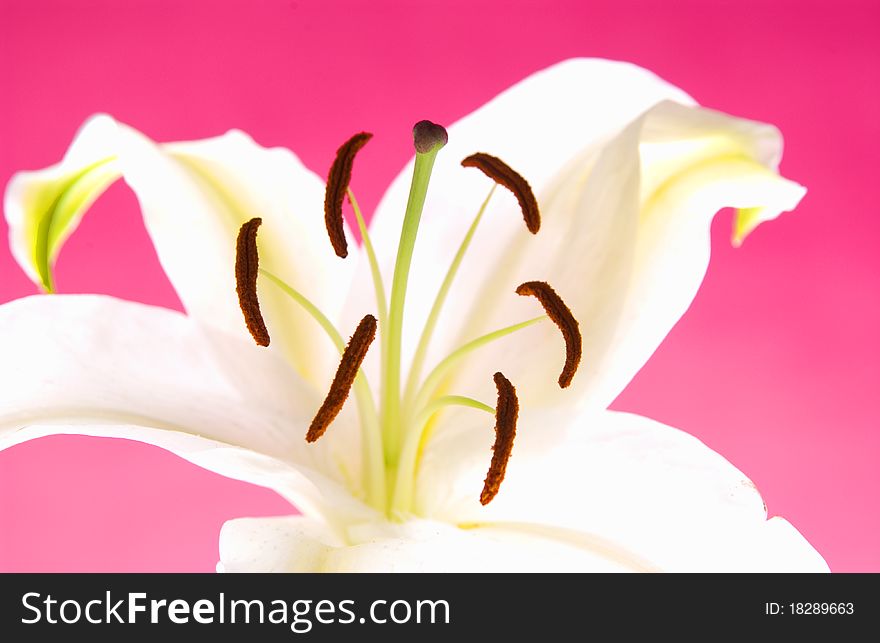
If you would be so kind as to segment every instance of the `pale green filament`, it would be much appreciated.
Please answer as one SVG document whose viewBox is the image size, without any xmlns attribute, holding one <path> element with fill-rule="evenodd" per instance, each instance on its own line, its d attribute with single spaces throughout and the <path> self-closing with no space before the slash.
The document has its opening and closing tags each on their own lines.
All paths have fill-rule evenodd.
<svg viewBox="0 0 880 643">
<path fill-rule="evenodd" d="M 384 285 L 372 242 L 371 241 L 368 230 L 357 201 L 350 187 L 347 193 L 354 211 L 358 226 L 367 255 L 374 287 L 376 301 L 378 312 L 378 319 L 380 328 L 384 328 L 387 318 L 387 303 Z M 386 339 L 384 334 L 382 334 L 383 353 L 384 355 Z"/>
<path fill-rule="evenodd" d="M 545 320 L 549 319 L 545 314 L 532 319 L 497 330 L 477 338 L 461 346 L 439 363 L 430 373 L 420 388 L 416 398 L 415 408 L 421 408 L 425 405 L 452 367 L 475 350 L 510 334 Z"/>
<path fill-rule="evenodd" d="M 399 243 L 392 284 L 388 321 L 388 350 L 384 376 L 382 413 L 383 417 L 383 433 L 386 463 L 393 469 L 398 456 L 403 432 L 400 414 L 401 350 L 405 297 L 413 252 L 431 173 L 437 153 L 441 146 L 435 145 L 429 152 L 416 154 L 412 181 Z"/>
<path fill-rule="evenodd" d="M 385 472 L 382 449 L 382 436 L 373 397 L 365 373 L 361 370 L 355 380 L 353 387 L 361 423 L 364 446 L 364 485 L 369 503 L 380 510 L 384 508 L 387 498 Z M 341 355 L 344 351 L 346 346 L 344 339 L 322 311 L 307 298 L 284 281 L 270 272 L 259 268 L 259 273 L 271 281 L 303 308 L 322 327 Z"/>
<path fill-rule="evenodd" d="M 384 373 L 387 369 L 388 349 L 388 335 L 386 331 L 388 314 L 387 300 L 383 280 L 368 229 L 352 190 L 348 188 L 347 193 L 353 208 L 370 267 L 378 312 L 378 320 L 381 358 L 380 363 L 380 372 Z"/>
<path fill-rule="evenodd" d="M 488 333 L 462 346 L 438 364 L 424 382 L 416 399 L 415 409 L 421 409 L 412 415 L 412 424 L 404 440 L 397 468 L 389 513 L 391 517 L 402 517 L 413 510 L 413 494 L 415 482 L 415 474 L 419 458 L 419 449 L 431 418 L 436 412 L 449 405 L 465 406 L 489 412 L 494 415 L 494 409 L 476 400 L 460 396 L 443 396 L 430 400 L 452 367 L 475 350 L 517 331 L 548 319 L 546 314 L 532 319 Z"/>
<path fill-rule="evenodd" d="M 433 414 L 442 408 L 450 405 L 463 406 L 482 410 L 494 415 L 496 410 L 492 407 L 469 397 L 456 395 L 450 395 L 437 398 L 433 400 L 423 409 L 417 414 L 415 424 L 422 427 L 430 418 Z"/>
<path fill-rule="evenodd" d="M 270 280 L 298 304 L 318 323 L 328 336 L 341 354 L 345 348 L 345 341 L 330 320 L 324 315 L 320 309 L 316 306 L 307 298 L 280 278 L 265 269 L 260 268 L 259 273 Z"/>
<path fill-rule="evenodd" d="M 390 507 L 390 517 L 402 517 L 412 509 L 415 483 L 416 464 L 418 459 L 418 450 L 424 430 L 432 416 L 441 410 L 449 406 L 461 406 L 481 410 L 494 416 L 495 412 L 494 408 L 479 401 L 465 396 L 452 395 L 436 398 L 429 403 L 416 415 L 412 428 L 405 437 L 395 481 L 393 498 Z"/>
<path fill-rule="evenodd" d="M 412 363 L 406 387 L 406 393 L 404 399 L 404 409 L 409 413 L 421 373 L 434 330 L 454 279 L 490 200 L 497 186 L 494 182 L 493 185 L 481 206 L 450 265 L 443 282 L 438 292 L 419 341 Z"/>
</svg>

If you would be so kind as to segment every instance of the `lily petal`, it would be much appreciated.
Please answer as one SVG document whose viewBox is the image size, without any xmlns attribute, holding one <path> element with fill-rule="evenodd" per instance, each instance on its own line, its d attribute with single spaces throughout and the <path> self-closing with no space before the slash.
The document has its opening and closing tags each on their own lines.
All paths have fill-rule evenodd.
<svg viewBox="0 0 880 643">
<path fill-rule="evenodd" d="M 280 516 L 263 518 L 240 518 L 227 521 L 221 529 L 219 542 L 220 558 L 217 568 L 218 572 L 236 573 L 247 572 L 312 572 L 320 570 L 332 543 L 343 544 L 323 523 L 300 516 Z"/>
<path fill-rule="evenodd" d="M 261 148 L 245 133 L 234 130 L 219 138 L 164 146 L 167 156 L 146 145 L 126 147 L 131 156 L 121 158 L 125 178 L 139 196 L 146 222 L 164 267 L 190 315 L 231 332 L 244 333 L 238 301 L 228 295 L 234 291 L 233 267 L 235 240 L 240 225 L 256 215 L 263 219 L 258 242 L 261 265 L 302 292 L 331 320 L 338 319 L 355 267 L 353 263 L 340 260 L 328 250 L 323 217 L 324 182 L 286 148 Z M 260 293 L 261 306 L 273 340 L 303 377 L 323 390 L 328 376 L 333 373 L 339 357 L 334 346 L 313 319 L 274 285 L 262 281 Z"/>
<path fill-rule="evenodd" d="M 76 227 L 87 209 L 120 174 L 116 160 L 116 123 L 107 117 L 99 116 L 90 119 L 83 125 L 61 163 L 41 171 L 16 173 L 8 184 L 4 200 L 4 208 L 9 229 L 11 250 L 16 260 L 29 277 L 47 291 L 54 291 L 52 267 L 63 244 Z"/>
<path fill-rule="evenodd" d="M 11 182 L 4 201 L 15 255 L 25 270 L 45 282 L 40 255 L 38 228 L 56 211 L 48 252 L 52 259 L 87 207 L 120 172 L 136 193 L 159 259 L 189 314 L 204 323 L 241 337 L 247 335 L 235 295 L 234 266 L 235 240 L 240 224 L 258 215 L 264 222 L 259 241 L 262 266 L 304 292 L 330 319 L 337 319 L 354 267 L 327 252 L 322 214 L 324 183 L 285 148 L 265 149 L 236 129 L 223 136 L 195 142 L 158 145 L 132 129 L 102 114 L 87 121 L 61 165 L 38 172 L 19 173 Z M 261 288 L 261 299 L 273 342 L 304 378 L 324 386 L 323 380 L 333 367 L 336 351 L 311 318 L 270 283 Z M 58 200 L 78 206 L 53 207 Z M 109 159 L 105 170 L 99 159 Z"/>
<path fill-rule="evenodd" d="M 571 537 L 565 538 L 550 530 L 532 532 L 494 527 L 462 529 L 432 521 L 413 521 L 398 525 L 387 524 L 353 531 L 354 539 L 345 542 L 317 521 L 298 516 L 236 519 L 224 524 L 220 538 L 220 561 L 217 571 L 234 572 L 515 572 L 635 571 L 628 563 L 603 556 Z"/>
<path fill-rule="evenodd" d="M 0 306 L 0 353 L 5 358 L 0 380 L 4 403 L 0 413 L 0 450 L 45 435 L 68 433 L 130 439 L 157 445 L 213 472 L 274 489 L 307 513 L 332 521 L 338 517 L 372 515 L 345 487 L 349 473 L 357 480 L 359 461 L 354 450 L 340 438 L 310 447 L 303 440 L 310 416 L 321 400 L 280 358 L 239 339 L 206 329 L 180 313 L 101 296 L 32 296 Z M 357 433 L 347 418 L 340 423 L 339 432 L 357 441 Z"/>
<path fill-rule="evenodd" d="M 758 225 L 795 208 L 806 192 L 804 187 L 775 173 L 782 154 L 782 137 L 775 127 L 737 119 L 709 110 L 690 109 L 671 103 L 662 103 L 644 117 L 640 148 L 641 188 L 638 225 L 631 274 L 613 336 L 600 353 L 599 346 L 590 360 L 583 386 L 597 405 L 610 404 L 640 369 L 691 304 L 706 273 L 710 257 L 710 225 L 715 214 L 724 207 L 737 208 L 732 239 L 737 246 Z"/>
<path fill-rule="evenodd" d="M 537 529 L 576 534 L 599 543 L 613 543 L 612 558 L 639 566 L 646 562 L 665 571 L 828 571 L 824 560 L 790 524 L 780 518 L 767 519 L 766 509 L 754 485 L 728 461 L 686 433 L 636 415 L 611 412 L 587 414 L 572 423 L 562 412 L 525 413 L 504 481 L 496 498 L 484 508 L 478 503 L 492 438 L 490 428 L 477 429 L 472 422 L 459 422 L 460 430 L 437 434 L 425 450 L 417 483 L 418 512 L 455 524 L 533 532 Z"/>
</svg>

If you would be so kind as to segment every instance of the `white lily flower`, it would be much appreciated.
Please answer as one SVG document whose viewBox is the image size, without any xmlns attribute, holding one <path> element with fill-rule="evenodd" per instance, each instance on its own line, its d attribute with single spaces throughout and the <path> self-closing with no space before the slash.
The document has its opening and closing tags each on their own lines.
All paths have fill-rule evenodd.
<svg viewBox="0 0 880 643">
<path fill-rule="evenodd" d="M 160 446 L 206 469 L 275 490 L 302 511 L 301 516 L 233 519 L 221 529 L 219 569 L 228 571 L 729 570 L 828 571 L 824 560 L 786 520 L 770 517 L 754 485 L 725 459 L 689 435 L 646 418 L 606 410 L 691 303 L 708 266 L 710 222 L 721 207 L 738 208 L 733 242 L 797 204 L 805 189 L 777 175 L 782 139 L 774 128 L 700 108 L 683 92 L 636 66 L 600 60 L 569 60 L 530 77 L 449 128 L 449 142 L 416 136 L 422 150 L 394 181 L 378 208 L 364 247 L 345 260 L 334 256 L 322 216 L 326 185 L 286 149 L 263 149 L 239 131 L 201 142 L 158 144 L 104 114 L 88 120 L 59 166 L 15 175 L 4 198 L 12 249 L 22 268 L 46 289 L 52 289 L 51 263 L 87 208 L 119 176 L 136 192 L 160 261 L 187 310 L 186 314 L 102 296 L 33 296 L 0 306 L 1 449 L 44 435 L 70 433 L 133 439 Z M 347 337 L 367 312 L 378 316 L 378 336 L 341 412 L 334 391 L 322 406 Z M 460 160 L 477 152 L 492 154 L 528 180 L 540 209 L 540 232 L 529 234 L 515 196 Z M 248 335 L 236 295 L 236 265 L 246 312 L 255 273 L 252 217 L 261 217 L 259 300 L 272 345 L 261 349 Z M 353 378 L 371 338 L 367 319 L 343 359 Z M 546 291 L 518 298 L 516 286 L 534 280 L 552 285 L 563 302 L 555 309 Z M 576 321 L 563 336 L 554 321 L 569 311 Z M 343 198 L 345 176 L 333 195 Z M 332 388 L 348 389 L 341 375 Z"/>
</svg>

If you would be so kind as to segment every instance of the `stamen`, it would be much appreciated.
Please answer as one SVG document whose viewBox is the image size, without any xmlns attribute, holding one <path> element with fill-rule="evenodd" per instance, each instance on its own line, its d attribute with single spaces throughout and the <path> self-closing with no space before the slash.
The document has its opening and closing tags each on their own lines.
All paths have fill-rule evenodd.
<svg viewBox="0 0 880 643">
<path fill-rule="evenodd" d="M 434 415 L 445 408 L 452 406 L 475 409 L 495 416 L 495 409 L 492 407 L 472 398 L 456 395 L 448 395 L 436 398 L 430 402 L 419 412 L 415 414 L 413 424 L 414 429 L 406 434 L 400 457 L 398 461 L 397 473 L 391 505 L 391 516 L 400 516 L 410 513 L 412 509 L 414 485 L 418 459 L 424 441 L 430 431 L 429 426 Z"/>
<path fill-rule="evenodd" d="M 241 226 L 237 239 L 235 268 L 236 288 L 241 309 L 248 329 L 257 344 L 261 346 L 268 346 L 270 342 L 270 337 L 261 313 L 257 292 L 257 280 L 259 268 L 258 250 L 256 241 L 258 228 L 261 224 L 261 218 L 253 218 Z"/>
<path fill-rule="evenodd" d="M 350 182 L 354 159 L 359 150 L 371 139 L 373 135 L 364 131 L 353 136 L 339 148 L 329 173 L 325 193 L 325 222 L 329 238 L 337 256 L 344 258 L 348 255 L 347 242 L 344 232 L 342 207 L 344 198 Z"/>
<path fill-rule="evenodd" d="M 464 159 L 460 164 L 464 167 L 476 167 L 489 177 L 512 192 L 518 201 L 528 230 L 533 234 L 537 234 L 541 224 L 540 213 L 536 199 L 529 184 L 522 176 L 501 160 L 496 157 L 483 153 L 476 153 Z"/>
<path fill-rule="evenodd" d="M 534 296 L 539 300 L 548 316 L 559 328 L 563 336 L 566 347 L 566 360 L 558 381 L 560 387 L 565 388 L 570 385 L 580 362 L 582 351 L 582 339 L 577 321 L 567 306 L 551 286 L 545 282 L 538 281 L 524 282 L 516 289 L 516 293 L 523 296 Z"/>
<path fill-rule="evenodd" d="M 311 443 L 320 438 L 339 413 L 348 396 L 369 347 L 375 338 L 377 325 L 377 319 L 371 315 L 366 315 L 359 324 L 351 338 L 344 352 L 326 398 L 316 414 L 307 432 L 306 441 Z"/>
<path fill-rule="evenodd" d="M 373 506 L 383 507 L 387 501 L 384 458 L 382 447 L 381 431 L 372 393 L 366 375 L 355 378 L 353 389 L 361 421 L 364 449 L 364 484 L 368 499 Z M 345 352 L 346 346 L 345 341 L 324 313 L 302 294 L 277 276 L 260 268 L 260 274 L 268 279 L 277 286 L 306 312 L 325 332 L 342 356 Z"/>
<path fill-rule="evenodd" d="M 443 382 L 443 380 L 456 364 L 478 349 L 513 333 L 548 319 L 546 314 L 488 333 L 461 346 L 437 364 L 421 385 L 416 396 L 415 408 L 420 408 L 427 404 L 431 396 Z"/>
<path fill-rule="evenodd" d="M 506 467 L 512 451 L 515 436 L 519 405 L 515 389 L 509 380 L 500 372 L 495 372 L 494 379 L 498 395 L 496 404 L 495 441 L 493 448 L 493 455 L 480 497 L 481 504 L 486 506 L 497 494 L 506 472 Z"/>
</svg>

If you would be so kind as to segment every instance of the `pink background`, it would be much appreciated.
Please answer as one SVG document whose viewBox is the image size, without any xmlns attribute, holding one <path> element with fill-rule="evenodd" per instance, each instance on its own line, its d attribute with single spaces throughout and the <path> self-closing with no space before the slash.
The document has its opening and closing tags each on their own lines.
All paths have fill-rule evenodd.
<svg viewBox="0 0 880 643">
<path fill-rule="evenodd" d="M 338 143 L 362 128 L 377 134 L 359 158 L 354 186 L 368 212 L 411 152 L 407 128 L 423 117 L 449 124 L 530 72 L 574 55 L 626 59 L 650 68 L 713 108 L 778 124 L 787 138 L 783 172 L 811 190 L 797 212 L 759 230 L 737 251 L 728 246 L 730 212 L 718 216 L 713 231 L 713 262 L 693 307 L 614 406 L 643 413 L 694 433 L 746 472 L 762 491 L 771 512 L 789 518 L 838 571 L 880 571 L 880 445 L 876 398 L 880 357 L 880 218 L 878 214 L 878 90 L 880 2 L 753 1 L 391 2 L 220 1 L 2 0 L 0 4 L 0 184 L 18 169 L 43 167 L 60 159 L 78 125 L 92 112 L 106 111 L 160 140 L 202 138 L 239 126 L 264 144 L 291 146 L 314 170 L 325 174 Z M 219 526 L 229 517 L 289 513 L 290 507 L 272 493 L 202 471 L 157 449 L 129 442 L 68 437 L 39 440 L 0 454 L 0 570 L 213 570 Z M 61 292 L 99 292 L 171 307 L 180 306 L 149 245 L 132 193 L 119 183 L 96 205 L 62 255 L 57 272 Z M 0 249 L 0 302 L 34 293 L 3 243 Z"/>
</svg>

